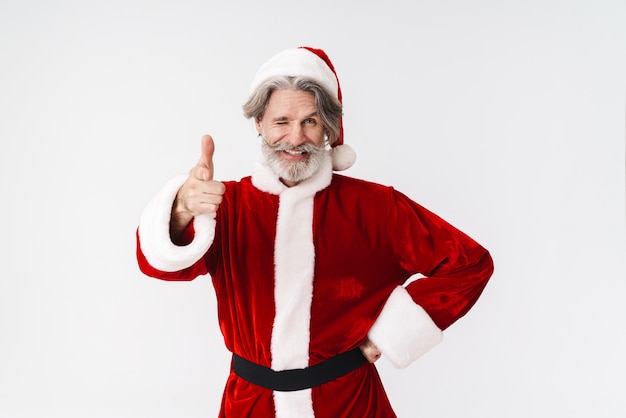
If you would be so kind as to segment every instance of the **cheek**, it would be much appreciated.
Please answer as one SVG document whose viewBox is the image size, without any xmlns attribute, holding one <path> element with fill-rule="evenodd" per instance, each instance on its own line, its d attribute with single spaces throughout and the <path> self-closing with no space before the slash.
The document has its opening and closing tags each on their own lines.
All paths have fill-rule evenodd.
<svg viewBox="0 0 626 418">
<path fill-rule="evenodd" d="M 288 131 L 284 128 L 280 127 L 272 127 L 264 131 L 264 133 L 267 141 L 271 144 L 278 142 L 283 139 L 283 138 L 287 132 Z"/>
<path fill-rule="evenodd" d="M 324 145 L 324 131 L 322 128 L 314 127 L 316 128 L 311 128 L 307 133 L 307 138 L 313 143 L 317 146 L 320 147 Z"/>
</svg>

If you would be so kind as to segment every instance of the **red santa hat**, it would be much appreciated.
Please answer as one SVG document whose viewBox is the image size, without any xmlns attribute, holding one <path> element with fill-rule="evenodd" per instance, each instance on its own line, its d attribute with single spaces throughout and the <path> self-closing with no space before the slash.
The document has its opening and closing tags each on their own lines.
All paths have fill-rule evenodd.
<svg viewBox="0 0 626 418">
<path fill-rule="evenodd" d="M 342 104 L 342 97 L 340 85 L 333 65 L 324 50 L 303 46 L 298 48 L 287 49 L 270 58 L 257 72 L 250 87 L 250 91 L 254 91 L 263 81 L 271 77 L 280 75 L 295 76 L 301 76 L 313 79 L 323 86 Z M 356 160 L 356 153 L 349 145 L 344 144 L 343 133 L 343 123 L 340 119 L 340 131 L 337 139 L 331 146 L 331 152 L 334 171 L 341 171 L 350 168 Z"/>
</svg>

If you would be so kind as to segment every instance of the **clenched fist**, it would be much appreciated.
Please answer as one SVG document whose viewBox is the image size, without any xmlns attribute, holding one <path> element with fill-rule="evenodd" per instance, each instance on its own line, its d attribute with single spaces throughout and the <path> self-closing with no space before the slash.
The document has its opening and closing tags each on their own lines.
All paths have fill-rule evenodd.
<svg viewBox="0 0 626 418">
<path fill-rule="evenodd" d="M 170 236 L 175 240 L 195 216 L 207 213 L 213 213 L 217 212 L 225 191 L 225 187 L 223 183 L 213 180 L 214 172 L 213 156 L 215 147 L 211 135 L 204 135 L 202 138 L 201 155 L 199 161 L 190 171 L 188 178 L 178 191 L 173 205 L 170 226 Z"/>
</svg>

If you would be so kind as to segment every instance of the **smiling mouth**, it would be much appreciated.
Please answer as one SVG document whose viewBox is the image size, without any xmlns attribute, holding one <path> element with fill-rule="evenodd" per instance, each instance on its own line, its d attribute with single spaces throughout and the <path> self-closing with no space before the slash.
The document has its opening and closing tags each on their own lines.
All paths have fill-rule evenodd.
<svg viewBox="0 0 626 418">
<path fill-rule="evenodd" d="M 300 156 L 308 153 L 305 152 L 307 151 L 299 150 L 284 150 L 282 151 L 290 155 L 295 156 Z"/>
</svg>

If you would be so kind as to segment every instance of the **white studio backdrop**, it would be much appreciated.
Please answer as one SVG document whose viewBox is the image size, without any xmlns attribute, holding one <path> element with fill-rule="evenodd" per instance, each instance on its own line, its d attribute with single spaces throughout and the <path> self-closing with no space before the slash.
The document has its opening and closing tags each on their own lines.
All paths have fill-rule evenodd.
<svg viewBox="0 0 626 418">
<path fill-rule="evenodd" d="M 216 417 L 230 361 L 218 330 L 213 290 L 207 276 L 188 283 L 167 283 L 145 277 L 136 268 L 134 233 L 143 206 L 169 177 L 190 170 L 199 156 L 201 134 L 210 133 L 216 140 L 216 178 L 237 179 L 249 173 L 260 146 L 251 125 L 240 113 L 252 75 L 267 58 L 285 48 L 304 44 L 325 49 L 336 65 L 344 96 L 346 141 L 358 151 L 357 164 L 345 174 L 392 185 L 476 238 L 492 252 L 497 271 L 474 309 L 446 332 L 444 342 L 406 370 L 394 370 L 384 358 L 377 364 L 399 417 L 626 417 L 625 306 L 626 286 L 625 189 L 626 5 L 625 1 L 451 1 L 319 2 L 115 1 L 1 1 L 0 6 L 0 220 L 0 418 L 96 417 Z"/>
</svg>

